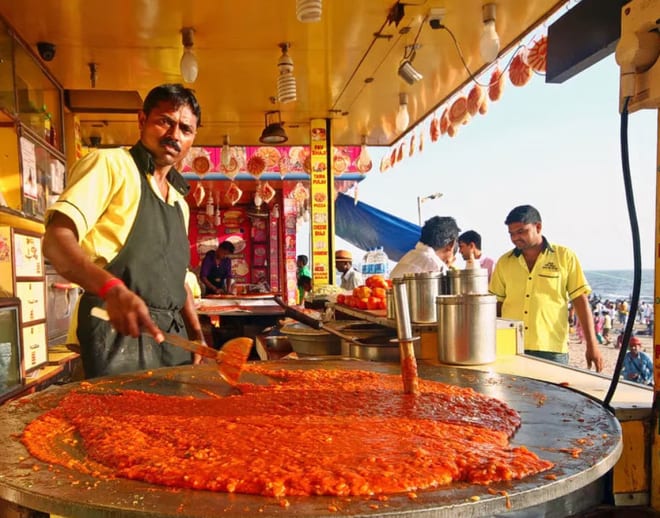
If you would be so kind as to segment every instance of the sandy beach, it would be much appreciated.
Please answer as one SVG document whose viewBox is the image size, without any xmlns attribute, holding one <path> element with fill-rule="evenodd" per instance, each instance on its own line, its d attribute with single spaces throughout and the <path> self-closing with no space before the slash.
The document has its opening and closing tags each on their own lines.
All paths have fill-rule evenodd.
<svg viewBox="0 0 660 518">
<path fill-rule="evenodd" d="M 611 334 L 609 345 L 603 344 L 599 346 L 605 362 L 603 374 L 611 375 L 614 371 L 620 349 L 615 348 L 617 336 L 623 332 L 623 327 L 616 325 Z M 571 366 L 585 369 L 587 368 L 585 357 L 585 344 L 580 342 L 576 334 L 571 333 L 569 343 L 569 363 Z M 635 323 L 635 332 L 638 337 L 641 340 L 644 352 L 653 358 L 653 340 L 652 336 L 644 334 L 637 334 L 640 331 L 644 330 L 647 326 Z"/>
</svg>

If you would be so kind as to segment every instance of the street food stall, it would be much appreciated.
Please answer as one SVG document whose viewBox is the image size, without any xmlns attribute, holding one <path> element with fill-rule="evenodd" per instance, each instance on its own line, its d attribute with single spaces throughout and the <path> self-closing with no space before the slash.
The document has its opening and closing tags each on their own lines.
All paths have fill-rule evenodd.
<svg viewBox="0 0 660 518">
<path fill-rule="evenodd" d="M 531 56 L 514 58 L 507 79 L 521 85 L 545 65 L 545 48 L 553 38 L 537 31 L 544 21 L 575 10 L 576 4 L 562 0 L 478 2 L 474 0 L 410 3 L 381 0 L 367 2 L 298 0 L 284 3 L 247 0 L 236 5 L 208 0 L 115 3 L 111 9 L 98 0 L 73 5 L 53 0 L 0 1 L 0 192 L 0 224 L 7 226 L 7 291 L 16 298 L 21 281 L 46 292 L 43 258 L 34 256 L 38 269 L 22 277 L 15 258 L 21 236 L 40 240 L 45 209 L 65 187 L 67 166 L 95 147 L 132 146 L 139 138 L 136 116 L 145 94 L 158 83 L 184 81 L 194 89 L 202 107 L 202 123 L 192 152 L 178 167 L 190 183 L 191 225 L 189 231 L 193 270 L 202 255 L 226 238 L 236 245 L 234 268 L 242 290 L 232 299 L 204 299 L 197 310 L 208 316 L 283 315 L 268 299 L 278 293 L 291 300 L 297 217 L 309 217 L 312 273 L 315 285 L 334 284 L 334 202 L 336 194 L 353 188 L 364 176 L 422 150 L 424 142 L 415 125 L 437 111 L 428 139 L 451 133 L 500 96 L 504 72 L 496 61 L 526 37 Z M 525 357 L 518 348 L 516 323 L 498 322 L 497 360 L 481 365 L 446 365 L 438 356 L 436 325 L 417 324 L 420 384 L 441 382 L 497 399 L 522 417 L 520 426 L 510 438 L 512 447 L 526 448 L 553 463 L 553 471 L 487 486 L 462 482 L 373 498 L 303 495 L 280 500 L 253 494 L 165 487 L 145 481 L 99 476 L 77 468 L 89 452 L 77 438 L 55 435 L 51 441 L 72 464 L 55 466 L 30 454 L 19 437 L 23 429 L 79 394 L 120 399 L 127 392 L 204 401 L 246 396 L 250 390 L 272 391 L 272 407 L 259 416 L 277 422 L 278 376 L 340 376 L 359 371 L 372 375 L 399 375 L 397 363 L 352 359 L 342 355 L 263 362 L 263 371 L 251 364 L 246 368 L 244 392 L 238 395 L 217 379 L 217 371 L 207 366 L 174 368 L 54 387 L 1 406 L 0 440 L 7 454 L 1 459 L 0 498 L 18 514 L 25 508 L 61 516 L 171 516 L 306 515 L 488 516 L 501 513 L 572 514 L 608 501 L 660 507 L 657 460 L 653 389 L 621 382 L 607 407 L 602 404 L 612 383 L 606 377 Z M 616 29 L 622 28 L 622 98 L 630 97 L 628 109 L 657 108 L 656 35 L 648 21 L 660 19 L 660 2 L 630 1 L 617 15 Z M 38 379 L 54 366 L 47 344 L 46 296 L 35 316 L 13 323 L 14 334 L 41 332 L 42 347 L 20 374 Z M 398 318 L 388 318 L 387 311 L 333 306 L 345 316 L 401 332 Z M 581 62 L 564 65 L 579 70 L 615 43 L 618 33 Z M 372 145 L 389 148 L 381 164 L 373 164 L 367 151 Z M 472 86 L 473 76 L 487 77 L 488 92 Z M 584 20 L 585 34 L 596 30 Z"/>
</svg>

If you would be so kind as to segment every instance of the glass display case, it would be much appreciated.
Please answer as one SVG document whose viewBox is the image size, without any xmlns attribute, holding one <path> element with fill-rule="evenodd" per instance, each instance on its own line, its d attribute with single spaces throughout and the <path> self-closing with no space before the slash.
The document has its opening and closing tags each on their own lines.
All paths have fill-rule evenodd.
<svg viewBox="0 0 660 518">
<path fill-rule="evenodd" d="M 0 403 L 22 389 L 24 378 L 24 374 L 22 368 L 20 334 L 20 300 L 17 298 L 0 298 Z"/>
<path fill-rule="evenodd" d="M 14 47 L 15 75 L 15 83 L 18 117 L 22 125 L 28 128 L 45 142 L 60 152 L 63 152 L 62 139 L 62 109 L 63 103 L 62 90 L 40 65 L 33 55 L 17 43 Z"/>
<path fill-rule="evenodd" d="M 64 143 L 62 138 L 63 122 L 63 90 L 24 42 L 13 36 L 0 19 L 0 211 L 42 222 L 46 209 L 64 189 L 65 169 Z"/>
<path fill-rule="evenodd" d="M 0 59 L 0 120 L 10 120 L 17 112 L 13 76 L 13 68 L 14 41 L 1 19 L 0 22 L 0 55 L 3 59 Z"/>
</svg>

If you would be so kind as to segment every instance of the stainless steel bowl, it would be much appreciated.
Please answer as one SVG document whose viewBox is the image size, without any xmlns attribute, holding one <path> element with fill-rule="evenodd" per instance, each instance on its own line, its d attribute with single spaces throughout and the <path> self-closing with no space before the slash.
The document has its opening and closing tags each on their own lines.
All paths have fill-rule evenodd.
<svg viewBox="0 0 660 518">
<path fill-rule="evenodd" d="M 300 323 L 295 323 L 282 327 L 281 332 L 287 336 L 294 352 L 300 355 L 311 356 L 340 355 L 341 351 L 340 339 L 336 336 L 326 332 L 317 330 Z"/>
</svg>

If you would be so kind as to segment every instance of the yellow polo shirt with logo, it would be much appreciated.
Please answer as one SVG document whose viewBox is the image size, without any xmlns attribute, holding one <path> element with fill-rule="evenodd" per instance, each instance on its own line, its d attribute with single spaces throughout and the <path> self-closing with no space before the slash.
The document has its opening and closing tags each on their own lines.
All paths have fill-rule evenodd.
<svg viewBox="0 0 660 518">
<path fill-rule="evenodd" d="M 566 247 L 549 243 L 544 237 L 544 248 L 530 273 L 521 251 L 516 249 L 501 256 L 497 262 L 489 286 L 489 291 L 497 297 L 497 301 L 502 303 L 501 318 L 523 321 L 524 326 L 524 349 L 567 354 L 569 336 L 568 313 L 568 302 L 583 294 L 590 294 L 591 290 L 578 259 L 574 252 Z"/>
<path fill-rule="evenodd" d="M 104 267 L 115 258 L 124 245 L 133 226 L 138 210 L 141 192 L 140 172 L 128 149 L 117 148 L 93 151 L 75 163 L 68 174 L 66 188 L 57 201 L 49 207 L 46 213 L 46 225 L 55 212 L 63 213 L 70 218 L 76 227 L 79 243 L 87 256 L 100 267 Z M 166 202 L 171 205 L 179 202 L 187 230 L 189 218 L 189 207 L 182 194 L 174 188 L 169 188 Z M 67 343 L 78 343 L 76 334 L 77 320 L 77 306 L 71 320 Z M 158 197 L 164 200 L 153 176 L 148 174 L 149 184 Z"/>
</svg>

